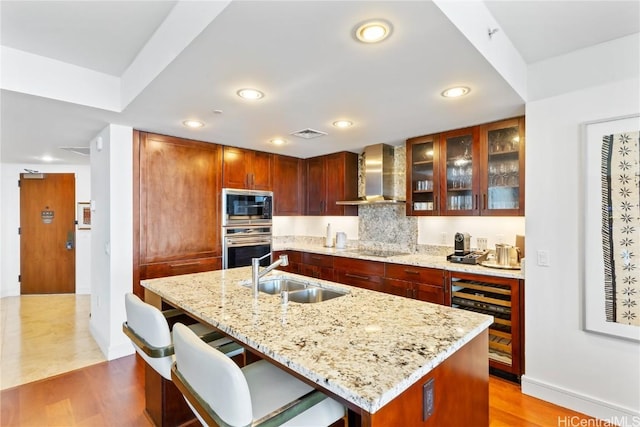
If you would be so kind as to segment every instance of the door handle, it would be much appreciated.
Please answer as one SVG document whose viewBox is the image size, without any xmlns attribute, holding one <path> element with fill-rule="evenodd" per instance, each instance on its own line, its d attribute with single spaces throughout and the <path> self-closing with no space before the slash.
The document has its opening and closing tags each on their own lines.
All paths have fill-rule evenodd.
<svg viewBox="0 0 640 427">
<path fill-rule="evenodd" d="M 74 232 L 72 231 L 68 231 L 67 234 L 67 238 L 65 244 L 66 249 L 69 250 L 73 250 L 74 248 Z"/>
</svg>

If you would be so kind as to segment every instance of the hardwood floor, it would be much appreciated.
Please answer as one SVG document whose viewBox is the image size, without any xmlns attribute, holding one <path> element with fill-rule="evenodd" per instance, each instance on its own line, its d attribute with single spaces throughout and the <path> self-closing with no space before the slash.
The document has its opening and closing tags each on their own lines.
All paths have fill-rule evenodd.
<svg viewBox="0 0 640 427">
<path fill-rule="evenodd" d="M 69 427 L 76 426 L 118 426 L 147 427 L 153 425 L 144 414 L 144 362 L 133 355 L 112 361 L 99 363 L 47 378 L 5 389 L 0 392 L 0 426 L 7 427 L 13 426 L 30 427 L 59 426 Z M 519 385 L 492 376 L 489 383 L 490 397 L 490 427 L 547 427 L 565 425 L 558 421 L 572 419 L 572 425 L 600 425 L 588 417 L 555 405 L 521 394 Z M 41 328 L 22 328 L 26 335 L 18 338 L 21 347 L 29 348 L 42 338 Z M 22 369 L 18 367 L 5 365 L 5 352 L 11 345 L 11 341 L 3 341 L 3 347 L 1 371 L 3 377 L 9 373 L 7 369 Z M 2 304 L 2 320 L 3 338 L 7 319 L 7 304 Z M 79 323 L 88 323 L 87 317 L 82 316 L 72 316 Z M 76 368 L 84 366 L 85 357 L 78 357 Z M 58 333 L 57 339 L 63 347 L 66 339 Z M 40 299 L 39 302 L 51 306 L 51 300 Z M 46 375 L 46 366 L 39 375 Z M 47 351 L 56 351 L 55 345 Z M 26 304 L 32 308 L 34 304 Z M 13 325 L 16 330 L 21 329 Z"/>
</svg>

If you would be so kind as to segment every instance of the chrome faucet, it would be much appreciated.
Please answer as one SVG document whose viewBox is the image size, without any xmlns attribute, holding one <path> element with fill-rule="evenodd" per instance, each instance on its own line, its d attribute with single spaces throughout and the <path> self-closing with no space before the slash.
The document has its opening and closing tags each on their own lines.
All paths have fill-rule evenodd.
<svg viewBox="0 0 640 427">
<path fill-rule="evenodd" d="M 266 267 L 262 270 L 260 270 L 260 261 L 264 259 L 268 256 L 271 257 L 271 252 L 259 258 L 252 258 L 252 282 L 253 294 L 254 298 L 258 297 L 259 290 L 258 290 L 260 278 L 279 266 L 288 266 L 288 255 L 280 255 L 279 259 L 274 262 L 270 265 Z"/>
</svg>

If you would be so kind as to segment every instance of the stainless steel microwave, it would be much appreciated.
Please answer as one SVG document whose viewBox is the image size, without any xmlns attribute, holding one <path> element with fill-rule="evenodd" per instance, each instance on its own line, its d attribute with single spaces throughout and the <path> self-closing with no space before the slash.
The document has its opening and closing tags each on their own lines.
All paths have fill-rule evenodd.
<svg viewBox="0 0 640 427">
<path fill-rule="evenodd" d="M 227 188 L 222 190 L 222 225 L 225 226 L 235 225 L 272 224 L 273 193 L 269 191 L 263 191 L 236 189 L 231 189 Z"/>
</svg>

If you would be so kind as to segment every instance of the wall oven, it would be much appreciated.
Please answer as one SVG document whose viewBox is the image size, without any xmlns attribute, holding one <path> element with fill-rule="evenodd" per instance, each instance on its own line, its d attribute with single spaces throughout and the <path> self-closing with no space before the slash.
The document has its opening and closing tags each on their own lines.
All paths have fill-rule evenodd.
<svg viewBox="0 0 640 427">
<path fill-rule="evenodd" d="M 251 265 L 251 259 L 260 257 L 271 252 L 272 236 L 271 229 L 271 225 L 265 226 L 258 226 L 251 225 L 247 226 L 233 226 L 223 227 L 223 269 L 247 266 Z M 269 257 L 261 261 L 261 265 L 265 266 L 269 265 Z"/>
<path fill-rule="evenodd" d="M 268 191 L 262 191 L 235 189 L 227 189 L 222 190 L 222 222 L 223 226 L 239 225 L 242 226 L 255 224 L 255 225 L 272 224 L 273 193 Z"/>
</svg>

